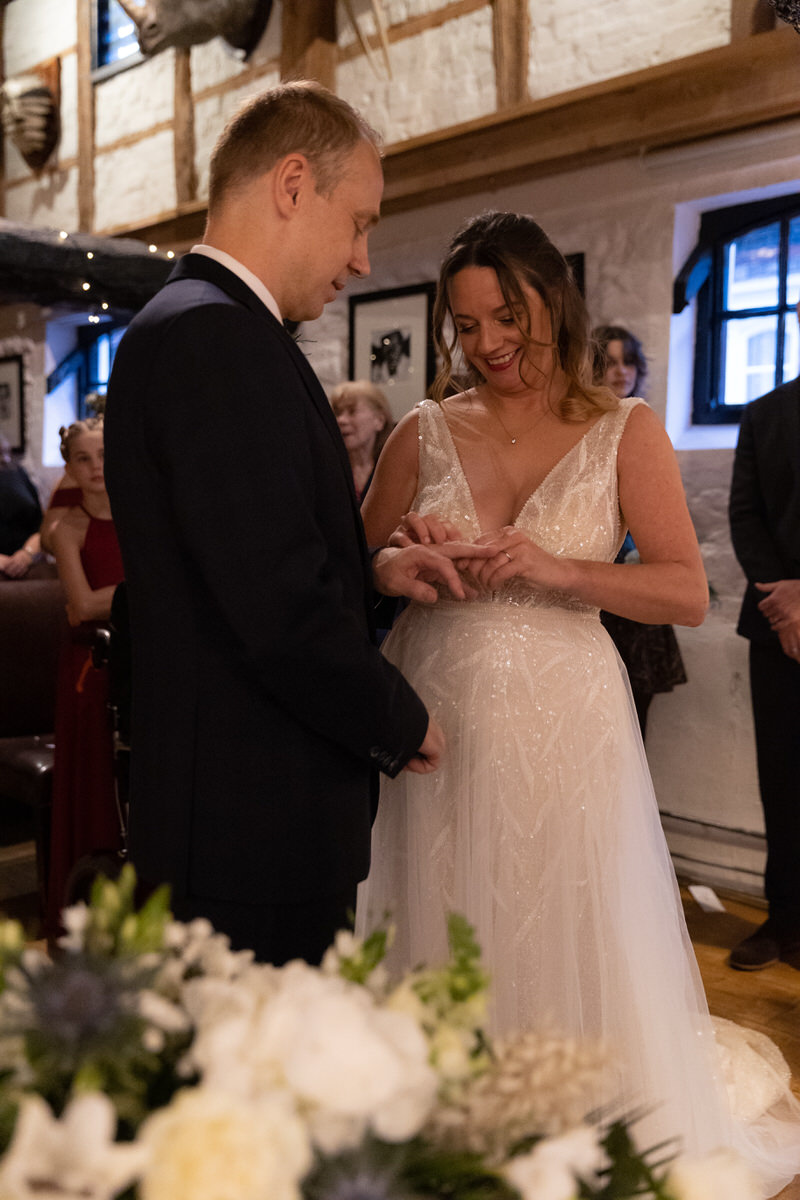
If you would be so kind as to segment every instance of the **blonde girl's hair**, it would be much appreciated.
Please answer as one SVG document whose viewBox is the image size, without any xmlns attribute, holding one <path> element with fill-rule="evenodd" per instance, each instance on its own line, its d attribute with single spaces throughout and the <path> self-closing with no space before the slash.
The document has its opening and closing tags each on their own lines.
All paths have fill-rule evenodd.
<svg viewBox="0 0 800 1200">
<path fill-rule="evenodd" d="M 619 402 L 610 389 L 593 383 L 590 325 L 586 307 L 568 262 L 530 215 L 502 212 L 487 212 L 469 220 L 453 237 L 441 267 L 433 314 L 434 340 L 441 365 L 432 388 L 432 398 L 439 402 L 454 389 L 454 355 L 460 354 L 458 334 L 454 327 L 448 339 L 444 331 L 448 318 L 452 317 L 449 290 L 454 276 L 467 267 L 485 267 L 494 270 L 505 302 L 526 346 L 543 346 L 531 336 L 528 304 L 522 285 L 535 289 L 543 301 L 550 317 L 552 332 L 551 348 L 554 369 L 562 370 L 568 382 L 567 396 L 558 404 L 558 416 L 565 421 L 581 422 L 599 413 L 616 409 Z M 480 374 L 467 363 L 458 379 L 471 387 L 483 381 Z"/>
<path fill-rule="evenodd" d="M 61 455 L 65 462 L 69 463 L 73 444 L 75 439 L 87 433 L 102 432 L 104 427 L 103 416 L 88 418 L 74 422 L 67 426 L 62 426 L 59 430 Z"/>
</svg>

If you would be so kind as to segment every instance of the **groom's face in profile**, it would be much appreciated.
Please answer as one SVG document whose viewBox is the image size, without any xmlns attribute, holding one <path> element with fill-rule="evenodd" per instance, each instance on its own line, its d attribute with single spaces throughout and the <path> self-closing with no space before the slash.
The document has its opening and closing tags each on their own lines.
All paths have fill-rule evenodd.
<svg viewBox="0 0 800 1200">
<path fill-rule="evenodd" d="M 314 191 L 308 198 L 303 220 L 303 241 L 295 278 L 283 315 L 295 321 L 312 320 L 320 316 L 325 305 L 336 298 L 351 276 L 363 276 L 369 274 L 368 237 L 378 220 L 383 186 L 383 175 L 379 157 L 371 143 L 362 140 L 343 160 L 337 183 L 328 195 Z"/>
</svg>

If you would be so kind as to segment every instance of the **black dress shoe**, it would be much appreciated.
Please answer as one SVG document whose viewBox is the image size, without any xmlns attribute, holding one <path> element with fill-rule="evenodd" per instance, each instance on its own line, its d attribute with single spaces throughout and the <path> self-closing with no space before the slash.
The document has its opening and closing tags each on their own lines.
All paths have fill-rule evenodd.
<svg viewBox="0 0 800 1200">
<path fill-rule="evenodd" d="M 763 969 L 778 962 L 781 956 L 781 941 L 773 925 L 768 918 L 755 932 L 746 938 L 730 952 L 729 965 L 736 970 L 751 971 Z"/>
</svg>

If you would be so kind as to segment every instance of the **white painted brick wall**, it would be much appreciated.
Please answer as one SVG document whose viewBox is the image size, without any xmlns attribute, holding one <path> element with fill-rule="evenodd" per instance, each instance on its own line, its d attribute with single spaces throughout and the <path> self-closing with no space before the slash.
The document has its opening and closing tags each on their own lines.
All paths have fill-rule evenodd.
<svg viewBox="0 0 800 1200">
<path fill-rule="evenodd" d="M 251 81 L 238 88 L 199 99 L 195 101 L 195 128 L 196 168 L 198 180 L 198 196 L 206 199 L 208 192 L 208 177 L 209 157 L 215 143 L 225 124 L 242 102 L 250 96 L 279 82 L 278 71 L 267 74 L 256 81 Z"/>
<path fill-rule="evenodd" d="M 444 10 L 449 6 L 448 0 L 383 0 L 383 8 L 388 28 L 400 24 L 412 18 Z M 378 33 L 371 0 L 351 0 L 351 7 L 364 37 Z M 337 7 L 337 27 L 340 45 L 345 46 L 351 45 L 359 40 L 345 5 L 339 0 Z"/>
<path fill-rule="evenodd" d="M 129 135 L 144 131 L 159 123 L 172 120 L 174 108 L 175 53 L 171 49 L 151 59 L 124 70 L 104 80 L 95 86 L 95 142 L 99 149 Z"/>
<path fill-rule="evenodd" d="M 46 227 L 72 231 L 78 228 L 78 176 L 77 165 L 68 169 L 44 173 L 39 180 L 29 172 L 26 182 L 7 190 L 5 201 L 6 218 L 14 221 L 29 222 Z"/>
<path fill-rule="evenodd" d="M 612 0 L 529 0 L 529 11 L 532 30 L 528 87 L 531 98 L 539 98 L 641 69 L 723 45 L 730 41 L 730 0 Z"/>
<path fill-rule="evenodd" d="M 5 76 L 10 77 L 20 74 L 34 66 L 63 52 L 77 44 L 77 5 L 75 0 L 12 0 L 6 5 L 4 21 L 4 42 Z"/>
<path fill-rule="evenodd" d="M 77 99 L 78 78 L 77 73 L 77 53 L 71 53 L 63 56 L 61 60 L 61 108 L 60 112 L 61 128 L 60 140 L 56 153 L 60 161 L 76 157 L 78 150 Z"/>
<path fill-rule="evenodd" d="M 145 222 L 150 216 L 174 209 L 176 202 L 174 174 L 173 134 L 171 130 L 166 130 L 126 147 L 97 156 L 95 163 L 95 228 L 100 233 L 120 227 Z"/>
<path fill-rule="evenodd" d="M 497 107 L 492 42 L 491 12 L 488 7 L 416 36 L 393 43 L 391 47 L 392 80 L 377 75 L 363 55 L 340 64 L 337 76 L 337 92 L 361 110 L 388 142 L 401 141 L 442 127 L 490 114 Z"/>
<path fill-rule="evenodd" d="M 221 38 L 216 38 L 199 46 L 192 47 L 191 54 L 192 84 L 195 92 L 236 77 L 247 66 L 260 64 L 280 56 L 281 42 L 281 0 L 273 0 L 272 10 L 263 37 L 253 52 L 248 63 L 244 63 L 240 55 Z"/>
</svg>

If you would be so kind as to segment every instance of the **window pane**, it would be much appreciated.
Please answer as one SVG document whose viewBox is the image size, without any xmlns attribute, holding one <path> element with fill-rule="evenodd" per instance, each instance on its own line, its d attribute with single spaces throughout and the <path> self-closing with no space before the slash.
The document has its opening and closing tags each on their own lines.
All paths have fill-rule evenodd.
<svg viewBox="0 0 800 1200">
<path fill-rule="evenodd" d="M 97 0 L 98 66 L 117 62 L 139 51 L 135 25 L 115 0 Z"/>
<path fill-rule="evenodd" d="M 724 307 L 729 310 L 738 310 L 774 306 L 779 302 L 779 258 L 780 224 L 776 222 L 750 232 L 726 245 L 725 293 Z"/>
<path fill-rule="evenodd" d="M 775 385 L 775 367 L 777 340 L 777 316 L 761 316 L 725 322 L 722 348 L 724 356 L 724 393 L 720 400 L 727 405 L 743 405 L 771 390 Z"/>
<path fill-rule="evenodd" d="M 784 350 L 783 381 L 787 382 L 800 375 L 800 329 L 794 312 L 789 312 L 786 316 Z"/>
<path fill-rule="evenodd" d="M 796 305 L 800 299 L 800 215 L 789 222 L 789 244 L 788 265 L 787 300 L 789 304 Z"/>
</svg>

